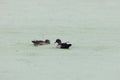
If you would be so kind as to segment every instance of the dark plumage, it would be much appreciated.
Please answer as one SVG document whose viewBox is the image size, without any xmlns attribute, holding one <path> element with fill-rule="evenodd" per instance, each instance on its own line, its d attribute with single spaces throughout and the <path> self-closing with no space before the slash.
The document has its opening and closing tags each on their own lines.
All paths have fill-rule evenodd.
<svg viewBox="0 0 120 80">
<path fill-rule="evenodd" d="M 50 44 L 50 40 L 46 39 L 45 41 L 41 40 L 33 40 L 32 43 L 36 46 L 41 45 L 45 45 Z"/>
<path fill-rule="evenodd" d="M 55 43 L 59 43 L 57 45 L 58 48 L 69 49 L 70 45 L 71 46 L 73 45 L 68 43 L 67 42 L 63 43 L 62 42 L 60 39 L 56 39 Z"/>
</svg>

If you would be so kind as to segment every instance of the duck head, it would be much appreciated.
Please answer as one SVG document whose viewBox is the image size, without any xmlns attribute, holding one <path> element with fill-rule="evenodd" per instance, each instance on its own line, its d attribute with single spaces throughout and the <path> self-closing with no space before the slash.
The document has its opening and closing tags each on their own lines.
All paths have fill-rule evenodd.
<svg viewBox="0 0 120 80">
<path fill-rule="evenodd" d="M 46 39 L 45 42 L 45 43 L 50 44 L 50 40 Z"/>
<path fill-rule="evenodd" d="M 61 44 L 62 43 L 60 39 L 56 39 L 55 43 Z"/>
</svg>

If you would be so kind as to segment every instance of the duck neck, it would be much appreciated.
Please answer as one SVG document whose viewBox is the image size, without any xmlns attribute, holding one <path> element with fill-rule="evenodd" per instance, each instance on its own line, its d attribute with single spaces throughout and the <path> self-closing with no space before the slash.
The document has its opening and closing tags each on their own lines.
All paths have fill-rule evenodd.
<svg viewBox="0 0 120 80">
<path fill-rule="evenodd" d="M 61 45 L 61 42 L 59 42 L 58 45 Z"/>
</svg>

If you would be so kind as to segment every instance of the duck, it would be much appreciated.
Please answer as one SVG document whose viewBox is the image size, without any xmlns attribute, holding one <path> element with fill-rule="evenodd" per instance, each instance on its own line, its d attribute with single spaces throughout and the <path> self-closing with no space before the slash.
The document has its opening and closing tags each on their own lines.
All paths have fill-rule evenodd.
<svg viewBox="0 0 120 80">
<path fill-rule="evenodd" d="M 66 42 L 62 43 L 61 39 L 56 39 L 55 43 L 57 43 L 57 47 L 56 45 L 57 48 L 65 49 L 69 49 L 71 45 L 72 47 L 72 44 Z"/>
<path fill-rule="evenodd" d="M 35 45 L 34 46 L 42 45 L 46 45 L 50 44 L 50 40 L 46 39 L 45 41 L 41 40 L 34 40 L 31 42 Z"/>
</svg>

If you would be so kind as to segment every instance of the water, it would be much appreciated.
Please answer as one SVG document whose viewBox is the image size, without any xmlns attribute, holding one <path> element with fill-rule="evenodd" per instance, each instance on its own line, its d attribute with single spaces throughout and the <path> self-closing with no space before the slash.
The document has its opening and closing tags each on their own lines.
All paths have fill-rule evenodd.
<svg viewBox="0 0 120 80">
<path fill-rule="evenodd" d="M 119 62 L 120 62 L 119 56 L 120 49 L 119 51 L 120 45 L 119 47 L 120 42 L 119 33 L 120 35 L 119 28 L 119 13 L 120 15 L 119 7 L 120 9 L 119 3 L 120 1 L 116 0 L 95 1 L 95 0 L 88 1 L 88 0 L 83 1 L 81 0 L 70 0 L 68 1 L 64 0 L 58 1 L 54 0 L 48 1 L 50 0 L 35 0 L 37 1 L 31 0 L 23 0 L 19 1 L 13 0 L 5 0 L 0 2 L 0 41 L 0 80 L 40 80 L 97 80 L 119 80 L 120 68 Z M 54 42 L 58 37 L 64 42 L 68 41 L 72 43 L 72 47 L 68 50 L 64 49 L 57 49 Z M 31 42 L 33 40 L 40 40 L 50 39 L 52 44 L 48 45 L 35 47 Z"/>
</svg>

